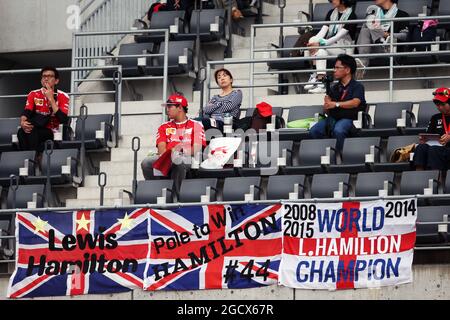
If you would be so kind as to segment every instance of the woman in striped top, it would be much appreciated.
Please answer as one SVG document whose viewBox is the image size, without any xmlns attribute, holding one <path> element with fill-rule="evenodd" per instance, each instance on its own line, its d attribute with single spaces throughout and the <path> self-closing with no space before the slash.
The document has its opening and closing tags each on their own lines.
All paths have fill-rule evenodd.
<svg viewBox="0 0 450 320">
<path fill-rule="evenodd" d="M 198 120 L 201 120 L 206 130 L 212 127 L 223 129 L 224 119 L 224 115 L 228 113 L 233 117 L 233 121 L 239 119 L 241 103 L 242 103 L 242 91 L 238 89 L 234 90 L 232 87 L 233 78 L 229 70 L 225 69 L 220 69 L 215 72 L 215 79 L 218 86 L 222 89 L 221 93 L 213 96 L 203 110 L 203 117 Z"/>
</svg>

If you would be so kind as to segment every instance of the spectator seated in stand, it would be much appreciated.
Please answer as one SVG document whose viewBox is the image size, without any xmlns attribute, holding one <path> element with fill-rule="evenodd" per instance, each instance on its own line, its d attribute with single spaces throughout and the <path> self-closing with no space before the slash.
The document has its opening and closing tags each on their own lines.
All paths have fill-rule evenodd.
<svg viewBox="0 0 450 320">
<path fill-rule="evenodd" d="M 429 169 L 436 170 L 448 170 L 450 161 L 450 88 L 440 88 L 433 92 L 434 97 L 433 100 L 439 112 L 431 117 L 425 134 L 433 134 L 437 136 L 419 135 L 419 143 L 415 149 L 414 154 L 414 163 L 417 170 L 425 170 Z"/>
<path fill-rule="evenodd" d="M 67 124 L 69 120 L 68 116 L 69 108 L 69 97 L 65 92 L 55 89 L 59 82 L 59 72 L 53 67 L 44 67 L 41 71 L 41 82 L 42 88 L 32 91 L 28 95 L 26 105 L 21 117 L 20 122 L 21 127 L 18 131 L 19 148 L 23 151 L 37 151 L 37 160 L 40 160 L 44 147 L 45 140 L 53 140 L 54 132 L 57 132 L 60 124 Z"/>
<path fill-rule="evenodd" d="M 231 116 L 234 121 L 239 120 L 240 109 L 242 101 L 242 90 L 232 88 L 233 78 L 229 70 L 225 69 L 220 69 L 215 72 L 215 78 L 216 82 L 222 90 L 220 94 L 214 95 L 204 108 L 202 117 L 195 119 L 196 120 L 201 121 L 205 129 L 216 128 L 223 131 L 224 119 L 227 116 Z"/>
<path fill-rule="evenodd" d="M 175 94 L 170 96 L 165 105 L 169 121 L 161 125 L 158 129 L 156 140 L 158 151 L 157 155 L 151 155 L 147 157 L 142 161 L 141 165 L 144 177 L 148 180 L 153 179 L 157 176 L 168 176 L 175 181 L 175 190 L 178 194 L 181 182 L 186 176 L 191 166 L 191 157 L 197 153 L 202 151 L 202 147 L 206 146 L 205 136 L 203 127 L 201 123 L 187 118 L 186 114 L 188 110 L 188 103 L 185 97 L 179 94 Z"/>
</svg>

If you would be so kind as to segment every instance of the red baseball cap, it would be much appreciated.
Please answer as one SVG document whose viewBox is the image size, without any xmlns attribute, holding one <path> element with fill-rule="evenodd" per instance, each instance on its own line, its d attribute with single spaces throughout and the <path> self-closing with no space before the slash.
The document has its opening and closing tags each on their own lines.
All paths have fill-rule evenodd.
<svg viewBox="0 0 450 320">
<path fill-rule="evenodd" d="M 180 105 L 183 107 L 188 107 L 188 102 L 186 98 L 182 95 L 178 94 L 172 94 L 168 99 L 166 103 L 162 104 L 164 106 L 168 105 L 172 105 L 177 104 L 175 105 Z"/>
<path fill-rule="evenodd" d="M 259 112 L 262 117 L 267 117 L 272 116 L 272 106 L 269 104 L 265 102 L 262 102 L 258 104 L 257 103 L 256 108 L 257 108 Z"/>
<path fill-rule="evenodd" d="M 443 103 L 447 103 L 450 99 L 450 89 L 448 88 L 443 87 L 436 89 L 433 93 L 434 99 L 433 97 L 433 102 L 438 101 L 442 102 Z"/>
</svg>

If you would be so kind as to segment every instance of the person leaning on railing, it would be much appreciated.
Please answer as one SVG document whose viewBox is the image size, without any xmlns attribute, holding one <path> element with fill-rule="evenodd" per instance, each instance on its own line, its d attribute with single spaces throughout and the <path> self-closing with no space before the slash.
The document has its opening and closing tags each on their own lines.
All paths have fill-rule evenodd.
<svg viewBox="0 0 450 320">
<path fill-rule="evenodd" d="M 420 140 L 414 152 L 414 163 L 417 170 L 431 169 L 434 170 L 445 170 L 449 169 L 450 155 L 450 88 L 440 88 L 433 92 L 434 97 L 433 100 L 439 112 L 431 117 L 427 128 L 426 133 L 431 134 L 438 134 L 440 137 L 438 141 L 430 142 L 425 141 L 425 137 L 420 135 Z"/>
<path fill-rule="evenodd" d="M 399 9 L 397 6 L 397 0 L 375 0 L 375 6 L 369 6 L 366 13 L 367 23 L 363 25 L 357 40 L 357 45 L 374 44 L 384 44 L 387 46 L 364 46 L 358 47 L 359 54 L 384 53 L 390 42 L 390 37 L 393 36 L 396 41 L 406 41 L 409 33 L 409 21 L 400 21 L 394 23 L 394 30 L 391 30 L 391 21 L 385 21 L 382 19 L 388 19 L 409 17 L 408 13 Z M 364 78 L 364 68 L 368 67 L 370 62 L 369 58 L 363 58 L 365 57 L 356 59 L 358 67 L 361 71 L 357 74 L 359 79 Z"/>
<path fill-rule="evenodd" d="M 336 149 L 342 150 L 345 138 L 349 136 L 353 127 L 353 120 L 356 120 L 359 111 L 364 111 L 366 105 L 364 85 L 353 78 L 356 71 L 356 63 L 353 57 L 342 53 L 336 60 L 334 70 L 334 78 L 339 82 L 331 87 L 329 94 L 324 97 L 324 110 L 327 115 L 325 119 L 321 120 L 310 129 L 310 134 L 313 139 L 316 139 L 329 137 L 337 139 Z"/>
<path fill-rule="evenodd" d="M 216 82 L 221 89 L 220 93 L 213 96 L 205 107 L 204 106 L 202 117 L 197 118 L 196 121 L 201 121 L 205 129 L 217 128 L 223 132 L 224 119 L 227 114 L 232 117 L 234 121 L 239 120 L 240 109 L 242 102 L 242 91 L 238 89 L 233 89 L 232 85 L 233 83 L 233 78 L 230 71 L 222 68 L 217 70 L 214 75 Z"/>
<path fill-rule="evenodd" d="M 353 48 L 333 48 L 333 46 L 339 46 L 352 45 L 356 36 L 357 24 L 344 24 L 349 20 L 356 20 L 357 18 L 354 12 L 353 8 L 355 0 L 329 0 L 332 4 L 334 8 L 327 13 L 326 21 L 339 21 L 343 24 L 337 24 L 323 25 L 318 34 L 309 39 L 308 46 L 316 47 L 320 46 L 324 48 L 316 49 L 310 49 L 310 56 L 325 57 L 329 55 L 337 55 L 345 53 L 349 54 L 353 54 Z M 326 73 L 327 59 L 318 60 L 312 62 L 318 71 L 311 74 L 308 84 L 303 88 L 310 93 L 326 93 L 324 84 L 321 81 Z"/>
<path fill-rule="evenodd" d="M 45 141 L 49 140 L 53 140 L 53 134 L 58 131 L 60 124 L 67 124 L 69 121 L 68 115 L 69 109 L 69 96 L 64 92 L 55 88 L 59 83 L 59 73 L 55 67 L 44 67 L 41 71 L 41 88 L 30 92 L 28 95 L 26 105 L 20 120 L 20 128 L 17 134 L 19 142 L 19 146 L 20 150 L 33 150 L 37 151 L 36 159 L 40 161 L 44 146 Z"/>
</svg>

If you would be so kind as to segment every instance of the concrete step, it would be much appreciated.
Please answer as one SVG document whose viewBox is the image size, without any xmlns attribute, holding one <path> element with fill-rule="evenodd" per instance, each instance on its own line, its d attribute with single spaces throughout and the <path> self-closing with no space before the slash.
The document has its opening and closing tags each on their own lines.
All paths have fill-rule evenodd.
<svg viewBox="0 0 450 320">
<path fill-rule="evenodd" d="M 133 162 L 131 161 L 126 161 L 121 162 L 101 162 L 100 165 L 100 170 L 101 172 L 105 172 L 109 175 L 128 175 L 131 177 L 133 173 Z"/>
<path fill-rule="evenodd" d="M 98 187 L 81 187 L 77 189 L 77 199 L 82 200 L 86 200 L 93 199 L 91 200 L 99 199 L 100 195 L 100 188 Z M 130 191 L 131 191 L 131 180 L 129 185 L 128 185 L 113 187 L 106 186 L 104 190 L 104 198 L 107 199 L 115 199 L 119 197 L 119 191 L 124 189 Z"/>
<path fill-rule="evenodd" d="M 129 114 L 152 113 L 160 113 L 162 100 L 147 100 L 145 101 L 122 101 L 121 109 L 123 114 Z M 88 113 L 93 114 L 114 113 L 115 109 L 115 102 L 100 102 L 96 103 L 91 102 L 85 104 L 88 108 Z M 79 114 L 79 105 L 75 109 L 77 114 Z"/>
<path fill-rule="evenodd" d="M 140 142 L 141 148 L 151 148 L 156 146 L 156 135 L 150 133 L 150 128 L 145 134 L 127 135 L 122 135 L 119 142 L 119 147 L 122 148 L 131 150 L 132 142 L 133 138 L 137 136 L 140 137 L 141 141 Z M 155 131 L 157 127 L 153 127 Z"/>
<path fill-rule="evenodd" d="M 141 134 L 143 135 L 147 134 L 149 135 L 153 132 L 152 128 L 157 128 L 162 122 L 162 114 L 157 114 L 155 115 L 137 115 L 122 117 L 122 123 L 121 121 L 122 128 L 121 133 L 124 135 L 137 135 Z"/>
<path fill-rule="evenodd" d="M 127 174 L 123 175 L 108 175 L 107 180 L 107 186 L 110 187 L 118 187 L 127 185 L 131 185 L 132 181 L 132 174 Z M 98 176 L 94 175 L 96 176 L 89 176 L 85 177 L 85 187 L 98 187 Z M 142 173 L 142 171 L 139 164 L 137 172 L 137 180 L 139 181 L 144 180 Z"/>
<path fill-rule="evenodd" d="M 134 157 L 134 152 L 130 149 L 132 148 L 116 148 L 111 150 L 111 161 L 114 162 L 129 161 L 133 161 Z M 142 148 L 137 152 L 139 162 L 141 161 L 146 157 L 150 150 L 149 148 Z M 152 148 L 154 152 L 156 152 L 156 148 Z"/>
</svg>

